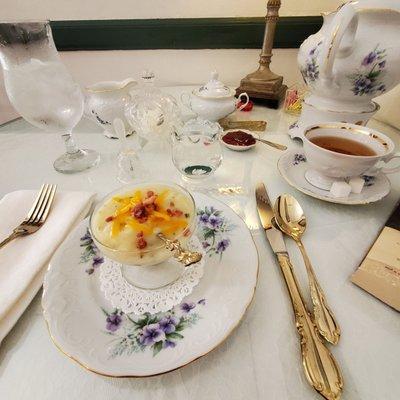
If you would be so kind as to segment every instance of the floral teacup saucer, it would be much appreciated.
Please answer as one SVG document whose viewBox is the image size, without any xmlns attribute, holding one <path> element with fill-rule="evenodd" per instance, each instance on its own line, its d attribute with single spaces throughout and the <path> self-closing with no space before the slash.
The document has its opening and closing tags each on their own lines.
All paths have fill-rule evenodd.
<svg viewBox="0 0 400 400">
<path fill-rule="evenodd" d="M 352 205 L 356 205 L 372 203 L 380 200 L 389 194 L 391 186 L 387 177 L 382 172 L 375 176 L 363 176 L 365 183 L 363 190 L 360 194 L 351 193 L 347 198 L 339 198 L 335 197 L 328 191 L 317 187 L 313 185 L 306 179 L 305 174 L 310 168 L 302 149 L 296 149 L 284 153 L 278 161 L 277 167 L 281 175 L 286 181 L 290 185 L 303 193 L 315 198 L 325 201 L 339 204 Z"/>
<path fill-rule="evenodd" d="M 247 226 L 229 207 L 218 201 L 201 194 L 195 194 L 198 221 L 197 236 L 205 254 L 204 275 L 194 290 L 177 305 L 167 311 L 153 314 L 127 314 L 113 307 L 100 289 L 100 267 L 106 263 L 87 231 L 88 221 L 84 220 L 71 233 L 57 251 L 52 259 L 44 281 L 44 289 L 42 302 L 44 314 L 52 340 L 62 352 L 89 370 L 103 375 L 121 377 L 158 375 L 179 368 L 206 354 L 222 343 L 240 322 L 253 297 L 257 280 L 258 266 L 257 250 Z"/>
</svg>

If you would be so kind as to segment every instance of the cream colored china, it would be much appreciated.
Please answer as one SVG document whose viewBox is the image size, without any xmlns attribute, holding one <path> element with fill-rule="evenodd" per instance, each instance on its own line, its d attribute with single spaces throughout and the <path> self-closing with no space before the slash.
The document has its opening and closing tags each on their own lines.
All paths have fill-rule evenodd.
<svg viewBox="0 0 400 400">
<path fill-rule="evenodd" d="M 323 14 L 324 21 L 321 29 L 306 39 L 300 47 L 298 55 L 298 64 L 310 94 L 305 100 L 299 121 L 288 130 L 291 137 L 301 137 L 307 125 L 325 122 L 338 121 L 365 125 L 378 109 L 372 99 L 390 90 L 400 82 L 400 46 L 398 38 L 400 34 L 400 3 L 396 0 L 358 0 L 348 2 L 335 11 Z"/>
<path fill-rule="evenodd" d="M 228 87 L 218 80 L 218 72 L 212 72 L 210 81 L 199 88 L 193 90 L 191 94 L 186 92 L 182 93 L 181 98 L 182 103 L 190 109 L 197 115 L 207 120 L 215 122 L 225 117 L 235 111 L 237 102 L 234 90 Z M 238 97 L 240 100 L 243 96 L 246 100 L 246 102 L 240 106 L 239 110 L 243 109 L 249 102 L 249 96 L 245 93 L 241 93 Z"/>
<path fill-rule="evenodd" d="M 131 97 L 129 93 L 137 83 L 134 79 L 128 78 L 122 81 L 109 81 L 99 82 L 86 88 L 85 113 L 99 125 L 104 129 L 104 133 L 107 137 L 114 138 L 118 138 L 118 134 L 114 131 L 113 122 L 115 118 L 121 119 L 124 123 L 127 134 L 132 134 L 132 129 L 125 117 L 125 107 L 131 99 Z"/>
<path fill-rule="evenodd" d="M 398 38 L 400 34 L 400 3 L 396 0 L 359 0 L 349 2 L 334 12 L 324 15 L 323 27 L 304 41 L 299 50 L 298 59 L 299 67 L 311 93 L 307 99 L 308 103 L 319 108 L 325 108 L 338 111 L 359 112 L 371 110 L 371 99 L 392 89 L 400 80 L 400 44 Z"/>
<path fill-rule="evenodd" d="M 51 338 L 59 350 L 88 370 L 102 375 L 124 377 L 140 377 L 156 375 L 177 369 L 209 353 L 225 340 L 239 325 L 254 295 L 258 272 L 258 259 L 257 250 L 251 234 L 243 221 L 225 204 L 201 194 L 195 194 L 195 199 L 199 212 L 217 213 L 224 225 L 232 228 L 228 231 L 218 227 L 218 235 L 214 245 L 211 237 L 205 237 L 207 225 L 205 221 L 196 234 L 201 243 L 209 243 L 203 277 L 193 292 L 184 299 L 182 303 L 166 313 L 155 314 L 147 329 L 155 328 L 152 324 L 165 323 L 165 317 L 177 326 L 176 334 L 166 334 L 155 341 L 144 341 L 143 329 L 135 329 L 139 322 L 151 318 L 147 315 L 124 314 L 115 309 L 105 298 L 100 288 L 99 276 L 101 260 L 87 233 L 88 220 L 80 222 L 54 254 L 45 278 L 42 305 Z M 217 253 L 217 243 L 223 240 L 229 244 Z"/>
<path fill-rule="evenodd" d="M 358 112 L 339 111 L 316 107 L 308 103 L 308 99 L 305 99 L 302 103 L 302 107 L 301 114 L 297 122 L 293 124 L 289 127 L 289 134 L 292 139 L 295 138 L 303 139 L 304 131 L 308 126 L 323 123 L 335 121 L 339 122 L 357 124 L 355 125 L 365 126 L 372 117 L 377 113 L 380 108 L 379 104 L 375 102 L 371 102 L 371 109 L 366 111 Z"/>
<path fill-rule="evenodd" d="M 347 197 L 342 198 L 334 197 L 329 191 L 315 186 L 308 181 L 305 176 L 310 169 L 310 165 L 305 156 L 303 149 L 298 149 L 289 150 L 282 154 L 278 161 L 277 166 L 279 172 L 283 179 L 291 186 L 303 193 L 307 195 L 327 202 L 346 205 L 360 205 L 367 204 L 379 201 L 385 197 L 390 193 L 391 187 L 390 181 L 385 174 L 379 173 L 375 176 L 364 176 L 365 185 L 361 193 L 352 193 Z"/>
<path fill-rule="evenodd" d="M 238 131 L 238 129 L 228 129 L 230 130 L 225 130 L 220 136 L 220 142 L 226 147 L 232 150 L 242 152 L 240 151 L 245 151 L 255 147 L 257 143 L 257 141 L 253 144 L 246 146 L 235 145 L 227 143 L 223 140 L 223 138 L 227 133 L 232 132 Z M 249 130 L 244 129 L 240 129 L 240 131 L 246 132 L 252 136 L 256 139 L 258 139 L 259 135 Z"/>
<path fill-rule="evenodd" d="M 396 172 L 400 170 L 400 165 L 391 168 L 384 166 L 392 159 L 400 158 L 400 153 L 394 153 L 394 144 L 390 138 L 383 134 L 375 130 L 357 125 L 345 123 L 325 123 L 327 124 L 314 125 L 307 128 L 304 134 L 303 145 L 305 155 L 309 164 L 313 170 L 326 177 L 339 178 L 355 177 L 363 174 L 370 175 L 375 175 L 381 171 L 386 174 Z M 362 143 L 373 149 L 376 155 L 370 156 L 356 156 L 338 153 L 322 148 L 309 141 L 313 138 L 321 136 L 338 136 Z"/>
</svg>

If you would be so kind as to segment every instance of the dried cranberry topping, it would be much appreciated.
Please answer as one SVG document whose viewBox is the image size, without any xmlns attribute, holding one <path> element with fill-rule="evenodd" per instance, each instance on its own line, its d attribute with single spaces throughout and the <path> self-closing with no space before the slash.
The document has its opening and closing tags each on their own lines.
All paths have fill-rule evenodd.
<svg viewBox="0 0 400 400">
<path fill-rule="evenodd" d="M 146 208 L 143 203 L 138 203 L 140 204 L 135 205 L 132 211 L 132 215 L 141 222 L 143 221 L 144 223 L 147 219 L 148 215 Z"/>
<path fill-rule="evenodd" d="M 147 243 L 143 236 L 142 236 L 137 239 L 137 248 L 141 250 L 147 247 Z"/>
<path fill-rule="evenodd" d="M 152 195 L 152 196 L 146 198 L 143 202 L 144 205 L 147 205 L 154 204 L 155 201 L 157 196 L 156 195 Z"/>
<path fill-rule="evenodd" d="M 173 210 L 169 208 L 169 209 L 166 210 L 168 215 L 171 217 L 179 217 L 183 215 L 183 212 L 181 210 L 175 209 Z"/>
</svg>

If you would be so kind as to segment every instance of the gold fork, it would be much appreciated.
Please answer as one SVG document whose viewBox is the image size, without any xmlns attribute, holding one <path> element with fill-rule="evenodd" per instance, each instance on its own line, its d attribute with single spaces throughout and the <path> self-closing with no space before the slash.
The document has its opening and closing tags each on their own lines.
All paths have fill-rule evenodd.
<svg viewBox="0 0 400 400">
<path fill-rule="evenodd" d="M 50 184 L 43 184 L 37 197 L 32 207 L 27 216 L 21 224 L 14 229 L 10 236 L 9 236 L 0 243 L 0 248 L 1 248 L 8 243 L 18 237 L 28 235 L 33 233 L 37 231 L 44 223 L 49 213 L 51 206 L 53 202 L 57 186 Z"/>
</svg>

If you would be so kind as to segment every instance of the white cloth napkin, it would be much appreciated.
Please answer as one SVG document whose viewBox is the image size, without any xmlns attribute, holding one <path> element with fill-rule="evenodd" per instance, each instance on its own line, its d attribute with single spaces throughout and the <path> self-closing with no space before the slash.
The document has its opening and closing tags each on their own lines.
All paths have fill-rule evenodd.
<svg viewBox="0 0 400 400">
<path fill-rule="evenodd" d="M 57 192 L 53 204 L 45 224 L 36 232 L 28 236 L 17 238 L 0 249 L 0 343 L 20 317 L 42 285 L 44 275 L 48 262 L 55 251 L 76 223 L 86 216 L 90 209 L 95 195 L 88 192 Z M 12 231 L 27 215 L 39 191 L 22 190 L 9 193 L 0 200 L 0 241 L 6 238 Z"/>
</svg>

